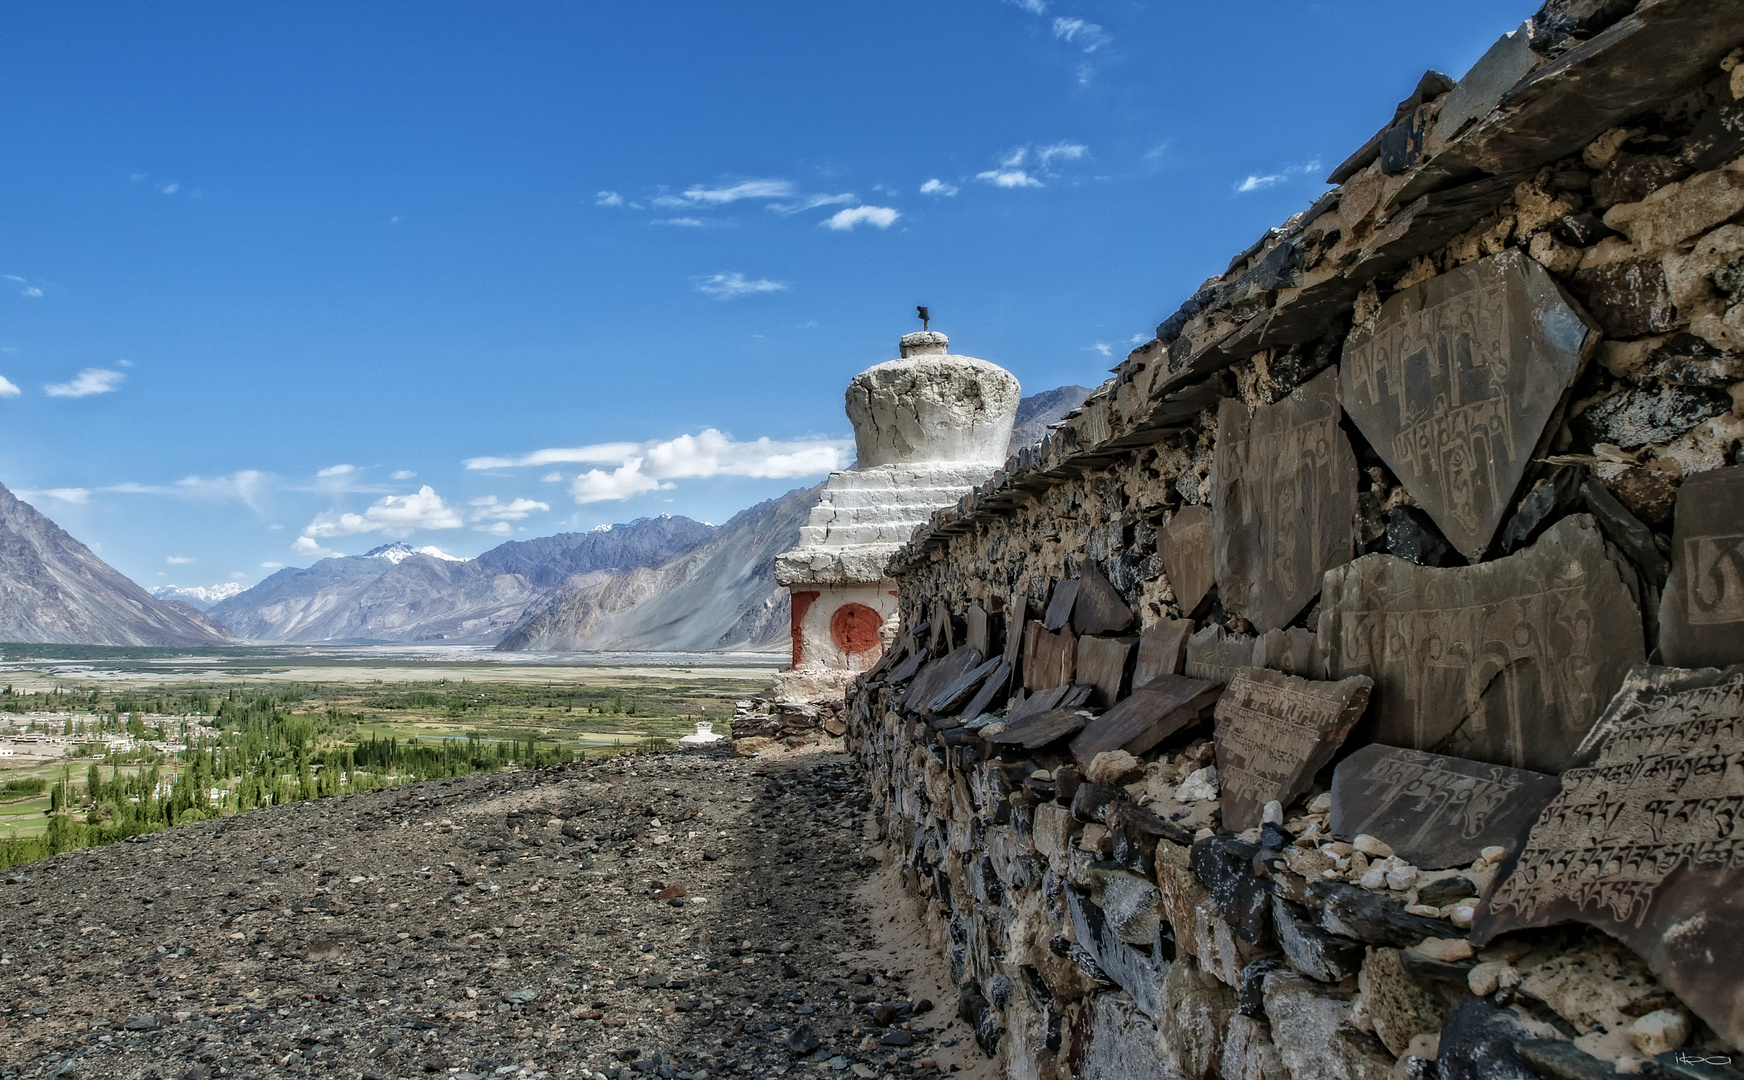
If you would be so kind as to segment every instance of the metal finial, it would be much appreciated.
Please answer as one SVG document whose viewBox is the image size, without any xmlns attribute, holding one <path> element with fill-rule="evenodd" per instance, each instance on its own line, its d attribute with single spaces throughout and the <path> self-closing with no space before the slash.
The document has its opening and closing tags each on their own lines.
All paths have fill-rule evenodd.
<svg viewBox="0 0 1744 1080">
<path fill-rule="evenodd" d="M 918 316 L 923 324 L 923 332 L 929 329 L 929 312 L 927 306 L 917 306 L 917 310 Z"/>
</svg>

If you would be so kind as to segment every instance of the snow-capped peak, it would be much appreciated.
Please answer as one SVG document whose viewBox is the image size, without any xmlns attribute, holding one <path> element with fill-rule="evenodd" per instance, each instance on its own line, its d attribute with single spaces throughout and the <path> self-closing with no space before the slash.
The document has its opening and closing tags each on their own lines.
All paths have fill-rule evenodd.
<svg viewBox="0 0 1744 1080">
<path fill-rule="evenodd" d="M 614 526 L 610 524 L 602 524 L 594 527 L 589 531 L 600 533 L 611 532 Z"/>
<path fill-rule="evenodd" d="M 401 540 L 367 551 L 364 557 L 380 558 L 396 564 L 413 555 L 422 554 L 444 561 L 464 562 L 469 560 L 463 557 L 451 555 L 432 545 L 415 548 Z"/>
<path fill-rule="evenodd" d="M 154 597 L 161 600 L 176 600 L 191 604 L 197 608 L 203 610 L 222 601 L 245 591 L 245 587 L 237 582 L 226 582 L 212 586 L 196 586 L 188 587 L 164 585 L 152 588 L 151 592 Z"/>
</svg>

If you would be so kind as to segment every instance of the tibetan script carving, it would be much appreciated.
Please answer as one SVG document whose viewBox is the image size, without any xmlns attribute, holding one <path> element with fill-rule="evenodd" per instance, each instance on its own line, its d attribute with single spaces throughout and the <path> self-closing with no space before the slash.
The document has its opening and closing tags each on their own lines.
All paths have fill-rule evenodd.
<svg viewBox="0 0 1744 1080">
<path fill-rule="evenodd" d="M 1373 682 L 1362 675 L 1333 682 L 1313 681 L 1258 668 L 1244 668 L 1235 674 L 1215 706 L 1217 767 L 1222 789 L 1222 818 L 1225 829 L 1239 831 L 1260 825 L 1264 803 L 1275 800 L 1287 805 L 1307 788 L 1315 773 L 1329 761 L 1364 710 Z"/>
<path fill-rule="evenodd" d="M 1283 627 L 1319 593 L 1322 573 L 1351 559 L 1357 471 L 1354 455 L 1341 428 L 1336 371 L 1327 370 L 1274 405 L 1252 411 L 1235 399 L 1223 399 L 1219 411 L 1213 487 L 1213 547 L 1216 582 L 1224 605 L 1264 630 Z"/>
<path fill-rule="evenodd" d="M 1367 555 L 1327 574 L 1319 627 L 1321 650 L 1333 677 L 1367 673 L 1377 684 L 1374 739 L 1378 742 L 1548 773 L 1560 773 L 1630 666 L 1644 659 L 1642 620 L 1626 583 L 1633 571 L 1605 545 L 1592 518 L 1577 514 L 1555 524 L 1528 550 L 1469 568 L 1430 568 L 1386 555 Z"/>
<path fill-rule="evenodd" d="M 1386 842 L 1400 858 L 1425 869 L 1464 866 L 1474 861 L 1486 846 L 1510 847 L 1560 786 L 1554 776 L 1371 743 L 1340 762 L 1333 777 L 1331 826 L 1334 836 L 1345 841 L 1365 832 Z"/>
<path fill-rule="evenodd" d="M 1744 663 L 1744 466 L 1734 466 L 1697 474 L 1686 480 L 1678 493 L 1673 540 L 1673 566 L 1662 603 L 1660 644 L 1664 661 L 1682 667 Z"/>
<path fill-rule="evenodd" d="M 1175 512 L 1166 527 L 1158 531 L 1158 554 L 1183 615 L 1190 615 L 1214 583 L 1212 555 L 1213 516 L 1209 508 L 1199 505 L 1188 505 Z"/>
<path fill-rule="evenodd" d="M 1561 789 L 1532 825 L 1518 851 L 1505 862 L 1472 935 L 1479 945 L 1509 930 L 1575 920 L 1596 925 L 1640 953 L 1683 1000 L 1730 1043 L 1744 1043 L 1744 894 L 1744 666 L 1693 670 L 1641 665 L 1633 669 L 1561 779 Z"/>
<path fill-rule="evenodd" d="M 1456 549 L 1475 562 L 1489 547 L 1546 424 L 1599 335 L 1597 327 L 1542 267 L 1516 250 L 1452 270 L 1402 291 L 1386 301 L 1372 322 L 1351 331 L 1340 363 L 1344 406 L 1354 422 Z"/>
</svg>

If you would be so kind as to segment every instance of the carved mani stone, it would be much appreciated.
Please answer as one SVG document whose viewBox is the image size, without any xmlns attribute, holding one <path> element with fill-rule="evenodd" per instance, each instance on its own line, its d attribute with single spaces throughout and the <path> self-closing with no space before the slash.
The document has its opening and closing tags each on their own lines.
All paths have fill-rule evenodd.
<svg viewBox="0 0 1744 1080">
<path fill-rule="evenodd" d="M 1356 751 L 1336 767 L 1332 790 L 1331 831 L 1336 838 L 1347 841 L 1359 834 L 1373 835 L 1388 844 L 1401 859 L 1426 870 L 1469 865 L 1489 846 L 1510 847 L 1559 788 L 1558 777 L 1373 743 Z"/>
<path fill-rule="evenodd" d="M 1744 662 L 1744 466 L 1734 466 L 1697 474 L 1684 482 L 1677 498 L 1673 539 L 1673 565 L 1660 610 L 1660 649 L 1665 662 L 1681 666 L 1724 665 Z"/>
<path fill-rule="evenodd" d="M 1319 593 L 1322 573 L 1352 558 L 1357 472 L 1355 457 L 1340 427 L 1337 373 L 1330 369 L 1301 386 L 1279 403 L 1251 411 L 1235 399 L 1224 398 L 1219 408 L 1213 491 L 1215 576 L 1224 606 L 1265 630 L 1287 625 Z"/>
<path fill-rule="evenodd" d="M 1077 640 L 1068 628 L 1053 632 L 1046 631 L 1040 622 L 1032 621 L 1025 628 L 1025 651 L 1023 669 L 1024 685 L 1027 690 L 1033 691 L 1066 685 L 1071 682 L 1076 668 Z"/>
<path fill-rule="evenodd" d="M 1548 773 L 1560 773 L 1630 666 L 1644 659 L 1641 617 L 1627 585 L 1634 575 L 1624 559 L 1606 546 L 1592 518 L 1576 514 L 1553 525 L 1532 546 L 1512 556 L 1468 567 L 1430 568 L 1387 555 L 1367 555 L 1326 574 L 1319 628 L 1321 650 L 1333 677 L 1364 673 L 1377 682 L 1374 741 Z"/>
<path fill-rule="evenodd" d="M 1252 666 L 1256 640 L 1254 636 L 1229 633 L 1224 627 L 1213 624 L 1191 635 L 1186 646 L 1184 672 L 1188 677 L 1226 684 L 1240 668 Z"/>
<path fill-rule="evenodd" d="M 1187 641 L 1194 632 L 1194 624 L 1190 619 L 1164 621 L 1141 634 L 1132 685 L 1135 690 L 1159 676 L 1180 674 L 1185 658 Z"/>
<path fill-rule="evenodd" d="M 1259 668 L 1246 668 L 1237 672 L 1217 702 L 1215 748 L 1218 774 L 1222 789 L 1222 819 L 1225 830 L 1240 831 L 1260 825 L 1264 804 L 1276 800 L 1287 806 L 1307 788 L 1316 772 L 1330 760 L 1365 709 L 1373 683 L 1364 675 L 1333 682 L 1313 681 Z"/>
<path fill-rule="evenodd" d="M 1546 424 L 1599 336 L 1598 328 L 1540 265 L 1516 250 L 1455 269 L 1406 289 L 1389 298 L 1372 321 L 1350 332 L 1340 366 L 1344 408 L 1371 444 L 1456 549 L 1475 562 L 1489 547 Z"/>
<path fill-rule="evenodd" d="M 1475 945 L 1512 930 L 1576 920 L 1597 926 L 1641 955 L 1683 1002 L 1732 1045 L 1744 1044 L 1744 863 L 1744 776 L 1744 666 L 1693 670 L 1639 665 L 1632 670 L 1561 778 L 1561 790 L 1540 814 L 1515 853 L 1503 861 L 1494 887 L 1472 930 Z"/>
<path fill-rule="evenodd" d="M 1157 541 L 1159 558 L 1183 614 L 1191 615 L 1214 583 L 1213 550 L 1213 516 L 1209 508 L 1199 505 L 1188 505 L 1174 513 L 1167 526 L 1159 530 Z"/>
<path fill-rule="evenodd" d="M 1085 635 L 1078 639 L 1075 681 L 1094 687 L 1090 703 L 1099 708 L 1107 708 L 1114 705 L 1126 683 L 1126 666 L 1138 639 L 1133 637 L 1100 637 Z"/>
</svg>

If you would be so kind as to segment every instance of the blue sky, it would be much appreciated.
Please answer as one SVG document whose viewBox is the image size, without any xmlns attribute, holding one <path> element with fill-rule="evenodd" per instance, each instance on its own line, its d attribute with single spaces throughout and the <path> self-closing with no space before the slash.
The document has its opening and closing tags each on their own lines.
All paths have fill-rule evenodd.
<svg viewBox="0 0 1744 1080">
<path fill-rule="evenodd" d="M 469 556 L 500 542 L 670 511 L 715 521 L 851 460 L 841 391 L 854 372 L 889 358 L 923 302 L 959 351 L 1006 365 L 1030 392 L 1071 382 L 1091 385 L 1234 253 L 1321 193 L 1326 172 L 1374 132 L 1427 66 L 1458 76 L 1534 2 L 1135 3 L 1130 0 L 952 0 L 942 3 L 647 3 L 11 4 L 0 8 L 0 64 L 8 73 L 0 186 L 0 479 L 142 584 L 216 585 L 401 538 Z"/>
</svg>

